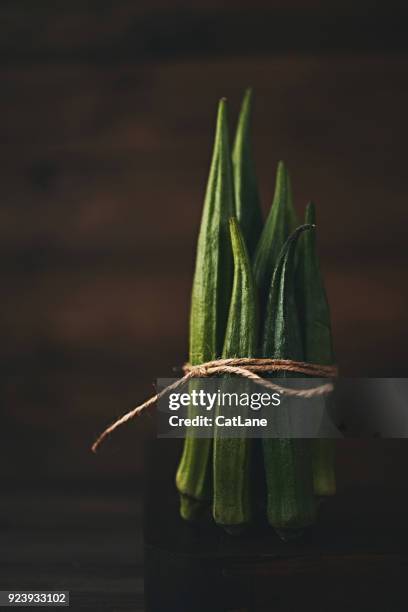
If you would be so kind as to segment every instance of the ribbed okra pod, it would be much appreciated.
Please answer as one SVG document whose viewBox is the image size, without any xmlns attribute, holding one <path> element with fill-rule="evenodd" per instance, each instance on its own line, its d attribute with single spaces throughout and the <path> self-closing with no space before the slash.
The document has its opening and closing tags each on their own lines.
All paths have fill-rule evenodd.
<svg viewBox="0 0 408 612">
<path fill-rule="evenodd" d="M 227 531 L 236 532 L 243 525 L 249 522 L 251 516 L 250 466 L 252 440 L 246 437 L 244 429 L 241 437 L 227 438 L 215 427 L 213 458 L 213 477 L 214 481 L 213 500 L 213 516 L 216 523 L 224 526 Z M 234 271 L 233 286 L 223 352 L 223 358 L 240 357 L 254 357 L 256 350 L 258 325 L 257 296 L 248 252 L 237 220 L 233 217 L 230 221 L 231 242 L 234 262 Z M 225 385 L 232 380 L 227 378 Z"/>
<path fill-rule="evenodd" d="M 232 155 L 234 176 L 236 215 L 250 256 L 252 256 L 261 233 L 263 224 L 259 193 L 252 151 L 251 132 L 252 92 L 249 88 L 245 93 L 239 116 Z"/>
<path fill-rule="evenodd" d="M 284 539 L 292 537 L 300 529 L 314 522 L 316 507 L 313 486 L 310 440 L 300 439 L 264 438 L 263 443 L 263 451 L 267 490 L 267 511 L 268 521 Z M 305 225 L 298 228 L 287 240 L 280 254 L 274 273 L 268 299 L 263 335 L 262 348 L 263 357 L 299 360 L 304 360 L 301 332 L 295 300 L 295 250 L 300 235 L 306 230 L 310 230 L 311 225 Z M 287 378 L 291 373 L 286 373 Z"/>
<path fill-rule="evenodd" d="M 259 290 L 260 304 L 260 311 L 263 318 L 266 306 L 267 297 L 271 284 L 273 274 L 277 260 L 282 248 L 290 233 L 295 229 L 296 223 L 296 215 L 293 205 L 290 178 L 284 162 L 280 161 L 277 168 L 275 190 L 272 204 L 258 243 L 256 248 L 253 262 L 253 266 L 256 284 Z"/>
<path fill-rule="evenodd" d="M 190 314 L 190 337 L 189 360 L 194 365 L 220 357 L 222 351 L 231 293 L 233 271 L 231 246 L 228 221 L 234 215 L 234 199 L 232 167 L 228 133 L 226 101 L 221 99 L 218 109 L 216 133 L 213 154 L 199 233 Z M 203 502 L 209 503 L 211 496 L 212 439 L 197 438 L 191 430 L 185 439 L 184 448 L 176 476 L 176 484 L 181 495 L 180 511 L 183 518 L 190 520 L 195 518 Z"/>
<path fill-rule="evenodd" d="M 329 307 L 316 248 L 316 239 L 315 230 L 304 234 L 301 239 L 299 245 L 300 254 L 297 273 L 297 298 L 303 338 L 305 360 L 316 364 L 329 365 L 334 362 L 334 353 L 333 349 Z M 336 490 L 336 483 L 334 466 L 335 456 L 335 442 L 331 439 L 317 439 L 312 442 L 313 454 L 313 465 L 314 487 L 317 496 L 327 496 L 334 495 Z M 315 207 L 313 203 L 309 203 L 306 210 L 305 223 L 316 224 Z"/>
</svg>

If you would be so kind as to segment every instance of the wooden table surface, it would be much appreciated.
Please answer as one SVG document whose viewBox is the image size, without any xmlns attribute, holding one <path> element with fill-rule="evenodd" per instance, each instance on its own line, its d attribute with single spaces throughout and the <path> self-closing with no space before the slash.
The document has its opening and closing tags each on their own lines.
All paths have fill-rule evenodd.
<svg viewBox="0 0 408 612">
<path fill-rule="evenodd" d="M 143 610 L 143 585 L 141 511 L 140 499 L 117 492 L 107 494 L 74 490 L 45 490 L 3 491 L 0 507 L 0 539 L 1 559 L 0 563 L 1 589 L 64 590 L 70 591 L 70 610 L 116 611 L 125 611 L 139 612 Z"/>
<path fill-rule="evenodd" d="M 295 544 L 282 544 L 270 529 L 261 543 L 249 535 L 234 539 L 211 526 L 196 534 L 176 517 L 174 503 L 164 509 L 147 507 L 151 517 L 145 541 L 155 553 L 149 559 L 149 588 L 158 591 L 167 603 L 164 608 L 144 608 L 144 583 L 141 502 L 139 496 L 125 494 L 121 488 L 108 492 L 66 487 L 57 490 L 48 488 L 3 491 L 0 509 L 1 589 L 70 590 L 71 609 L 80 611 L 185 612 L 201 611 L 200 603 L 204 596 L 199 594 L 200 587 L 214 603 L 213 611 L 267 612 L 273 599 L 276 612 L 293 612 L 294 606 L 312 606 L 316 611 L 349 609 L 353 612 L 402 612 L 408 607 L 408 596 L 405 588 L 408 577 L 408 530 L 406 524 L 408 505 L 404 489 L 370 487 L 346 490 L 321 507 L 318 527 L 308 538 Z M 172 588 L 184 590 L 183 601 L 197 600 L 195 608 L 173 607 L 168 579 L 163 581 L 163 573 L 176 581 Z M 232 606 L 216 608 L 220 588 L 225 589 Z M 239 590 L 250 591 L 256 606 L 249 608 Z M 242 607 L 238 607 L 228 590 L 231 586 Z M 161 578 L 157 573 L 157 554 L 160 562 Z M 195 547 L 199 540 L 203 547 Z"/>
</svg>

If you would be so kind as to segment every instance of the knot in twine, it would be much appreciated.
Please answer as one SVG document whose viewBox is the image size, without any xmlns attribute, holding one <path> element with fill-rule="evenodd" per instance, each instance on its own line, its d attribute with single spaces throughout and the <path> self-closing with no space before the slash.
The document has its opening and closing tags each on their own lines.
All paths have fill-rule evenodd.
<svg viewBox="0 0 408 612">
<path fill-rule="evenodd" d="M 184 364 L 183 368 L 184 376 L 168 386 L 164 389 L 118 419 L 103 431 L 92 446 L 92 451 L 96 452 L 98 448 L 105 438 L 122 425 L 136 417 L 156 403 L 162 396 L 182 386 L 192 378 L 205 378 L 215 374 L 221 375 L 230 374 L 239 376 L 252 381 L 258 385 L 287 396 L 308 399 L 326 395 L 333 391 L 333 383 L 328 383 L 308 389 L 294 389 L 283 387 L 267 379 L 261 377 L 258 373 L 279 372 L 279 371 L 294 372 L 310 376 L 327 378 L 336 377 L 339 369 L 334 365 L 322 365 L 292 360 L 259 358 L 230 358 L 228 359 L 219 359 L 196 365 Z"/>
</svg>

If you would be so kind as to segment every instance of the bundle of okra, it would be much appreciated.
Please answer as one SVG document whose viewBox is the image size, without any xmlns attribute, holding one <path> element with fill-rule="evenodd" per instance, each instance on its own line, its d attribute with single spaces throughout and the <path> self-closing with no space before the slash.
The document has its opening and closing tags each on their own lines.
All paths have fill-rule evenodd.
<svg viewBox="0 0 408 612">
<path fill-rule="evenodd" d="M 226 100 L 219 102 L 214 147 L 198 240 L 190 319 L 190 364 L 195 365 L 219 358 L 242 357 L 260 357 L 296 360 L 325 365 L 333 364 L 333 356 L 329 310 L 315 246 L 315 208 L 311 202 L 307 206 L 304 225 L 299 226 L 293 203 L 289 176 L 283 161 L 278 164 L 273 202 L 265 223 L 263 223 L 252 152 L 250 132 L 251 112 L 251 91 L 247 90 L 242 104 L 232 152 L 229 143 Z M 190 431 L 186 437 L 175 481 L 180 494 L 180 514 L 186 520 L 196 520 L 204 509 L 211 506 L 215 522 L 233 534 L 252 521 L 254 504 L 251 474 L 255 443 L 262 444 L 267 522 L 286 540 L 315 521 L 318 498 L 335 494 L 334 443 L 329 439 L 266 438 L 261 441 L 245 438 L 226 439 L 215 432 L 212 439 L 198 438 Z"/>
</svg>

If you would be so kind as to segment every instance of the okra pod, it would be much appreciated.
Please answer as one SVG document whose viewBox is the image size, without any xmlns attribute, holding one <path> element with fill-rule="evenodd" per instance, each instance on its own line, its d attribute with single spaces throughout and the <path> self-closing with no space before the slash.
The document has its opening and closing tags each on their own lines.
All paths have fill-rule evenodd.
<svg viewBox="0 0 408 612">
<path fill-rule="evenodd" d="M 290 439 L 271 438 L 263 440 L 263 451 L 267 490 L 267 514 L 269 522 L 284 540 L 298 534 L 298 530 L 314 522 L 316 509 L 313 487 L 310 441 L 303 439 Z M 288 239 L 284 245 L 276 265 L 268 298 L 262 346 L 263 356 L 269 358 L 300 360 L 304 358 L 300 325 L 295 300 L 295 252 L 298 239 L 303 232 L 312 228 L 309 224 L 298 228 Z M 280 373 L 279 377 L 290 377 L 290 373 Z"/>
<path fill-rule="evenodd" d="M 252 255 L 261 234 L 263 224 L 260 200 L 252 151 L 251 134 L 252 90 L 248 88 L 245 93 L 240 112 L 236 132 L 232 158 L 233 162 L 236 214 L 250 256 Z"/>
<path fill-rule="evenodd" d="M 330 318 L 330 312 L 316 247 L 316 238 L 315 231 L 304 233 L 299 244 L 300 254 L 297 273 L 297 297 L 303 337 L 305 360 L 316 364 L 331 365 L 334 361 L 334 356 Z M 333 439 L 321 439 L 313 440 L 313 472 L 315 493 L 319 496 L 327 496 L 334 495 L 336 490 L 336 484 L 334 464 L 335 458 L 335 443 Z M 305 218 L 305 223 L 316 224 L 315 206 L 311 201 L 307 206 Z"/>
<path fill-rule="evenodd" d="M 251 512 L 250 493 L 250 464 L 252 440 L 246 437 L 244 431 L 241 437 L 227 438 L 216 429 L 214 438 L 213 467 L 214 476 L 213 515 L 215 522 L 223 526 L 228 531 L 234 533 L 250 520 Z M 234 271 L 233 286 L 223 352 L 223 358 L 240 357 L 253 357 L 256 351 L 258 326 L 257 295 L 248 252 L 237 220 L 233 217 L 230 221 L 231 240 L 234 263 Z M 226 387 L 228 382 L 234 378 L 226 380 Z"/>
<path fill-rule="evenodd" d="M 221 99 L 218 109 L 216 133 L 213 154 L 199 233 L 190 312 L 190 339 L 189 358 L 191 364 L 196 365 L 219 357 L 222 351 L 231 293 L 233 269 L 229 232 L 229 219 L 234 213 L 234 199 L 232 165 L 228 134 L 226 101 Z M 212 439 L 196 438 L 191 430 L 186 437 L 183 451 L 176 476 L 176 484 L 181 496 L 180 510 L 182 517 L 188 520 L 195 519 L 203 504 L 209 503 L 211 497 Z"/>
<path fill-rule="evenodd" d="M 255 252 L 253 266 L 256 284 L 259 290 L 260 302 L 260 311 L 263 316 L 266 308 L 267 297 L 271 284 L 273 274 L 277 260 L 282 248 L 290 233 L 294 229 L 294 225 L 296 218 L 296 214 L 293 207 L 292 192 L 289 174 L 283 161 L 280 161 L 277 168 L 275 190 L 272 204 L 257 246 Z"/>
</svg>

